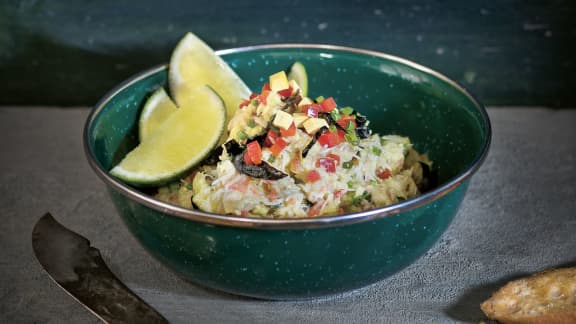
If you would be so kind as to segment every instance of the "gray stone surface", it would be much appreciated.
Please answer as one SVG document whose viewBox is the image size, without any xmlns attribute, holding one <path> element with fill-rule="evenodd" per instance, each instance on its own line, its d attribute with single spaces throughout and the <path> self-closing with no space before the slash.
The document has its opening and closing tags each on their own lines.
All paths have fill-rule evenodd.
<svg viewBox="0 0 576 324">
<path fill-rule="evenodd" d="M 576 123 L 576 110 L 552 110 L 540 108 L 501 107 L 489 109 L 494 129 L 494 140 L 488 159 L 473 179 L 467 196 L 456 218 L 440 241 L 424 256 L 408 268 L 387 279 L 360 290 L 326 299 L 301 302 L 271 302 L 238 297 L 208 290 L 181 280 L 150 257 L 129 234 L 109 201 L 103 184 L 92 172 L 84 158 L 80 134 L 89 109 L 25 108 L 1 107 L 0 115 L 0 323 L 97 323 L 96 319 L 51 281 L 35 259 L 31 247 L 31 230 L 36 220 L 48 210 L 63 224 L 90 239 L 93 245 L 99 248 L 111 269 L 132 289 L 174 323 L 292 322 L 313 323 L 351 323 L 355 322 L 414 323 L 477 322 L 484 319 L 478 304 L 506 280 L 550 267 L 576 264 Z"/>
</svg>

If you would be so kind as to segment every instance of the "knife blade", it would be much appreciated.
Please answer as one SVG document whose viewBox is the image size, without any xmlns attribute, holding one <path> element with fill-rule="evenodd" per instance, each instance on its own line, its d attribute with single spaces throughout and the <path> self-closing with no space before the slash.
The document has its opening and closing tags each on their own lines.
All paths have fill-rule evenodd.
<svg viewBox="0 0 576 324">
<path fill-rule="evenodd" d="M 112 273 L 103 260 L 98 249 L 91 246 L 89 240 L 58 223 L 50 213 L 46 213 L 37 222 L 32 233 L 32 243 L 34 252 L 39 262 L 53 280 L 69 294 L 105 323 L 169 323 L 164 317 L 135 294 Z"/>
</svg>

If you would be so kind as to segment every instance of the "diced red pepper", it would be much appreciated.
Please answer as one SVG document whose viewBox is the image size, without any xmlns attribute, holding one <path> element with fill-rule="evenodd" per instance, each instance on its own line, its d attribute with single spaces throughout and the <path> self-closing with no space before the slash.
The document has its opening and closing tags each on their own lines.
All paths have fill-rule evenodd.
<svg viewBox="0 0 576 324">
<path fill-rule="evenodd" d="M 325 147 L 329 148 L 337 145 L 341 143 L 345 142 L 345 132 L 339 129 L 335 132 L 327 131 L 320 135 L 318 139 L 318 143 L 323 147 Z"/>
<path fill-rule="evenodd" d="M 327 172 L 332 173 L 336 172 L 336 168 L 340 162 L 340 157 L 337 155 L 332 153 L 328 153 L 326 157 L 319 158 L 316 163 L 316 166 L 324 168 Z"/>
<path fill-rule="evenodd" d="M 239 105 L 239 109 L 242 109 L 250 104 L 250 100 L 248 99 L 244 99 Z"/>
<path fill-rule="evenodd" d="M 274 144 L 269 148 L 272 155 L 276 157 L 287 145 L 287 143 L 281 138 L 277 138 Z"/>
<path fill-rule="evenodd" d="M 305 178 L 307 182 L 315 182 L 319 180 L 320 180 L 321 177 L 317 170 L 312 170 L 307 173 Z"/>
<path fill-rule="evenodd" d="M 269 83 L 265 83 L 262 88 L 261 91 L 262 92 L 266 91 L 270 91 L 271 89 Z"/>
<path fill-rule="evenodd" d="M 356 129 L 356 120 L 355 116 L 343 115 L 342 115 L 340 119 L 337 122 L 342 128 L 347 129 L 350 122 L 354 123 L 353 124 L 353 129 Z"/>
<path fill-rule="evenodd" d="M 381 169 L 381 168 L 376 171 L 377 178 L 378 177 L 384 180 L 390 177 L 391 176 L 391 172 L 390 170 L 386 168 L 387 169 Z"/>
<path fill-rule="evenodd" d="M 252 93 L 249 98 L 249 99 L 253 99 L 259 96 L 258 95 L 257 93 Z"/>
<path fill-rule="evenodd" d="M 335 100 L 332 98 L 334 97 L 331 97 L 327 98 L 320 103 L 320 105 L 322 108 L 322 112 L 329 112 L 336 108 L 337 106 Z"/>
<path fill-rule="evenodd" d="M 275 144 L 275 143 L 279 138 L 280 137 L 278 133 L 270 129 L 269 131 L 268 129 L 267 135 L 264 142 L 264 146 L 269 147 Z"/>
<path fill-rule="evenodd" d="M 292 122 L 288 129 L 283 129 L 285 128 L 280 127 L 280 134 L 284 137 L 290 137 L 295 135 L 296 133 L 296 128 L 294 122 Z"/>
<path fill-rule="evenodd" d="M 318 216 L 320 213 L 323 206 L 324 205 L 322 201 L 321 201 L 311 206 L 308 212 L 308 216 L 311 217 Z"/>
<path fill-rule="evenodd" d="M 289 97 L 292 93 L 292 89 L 290 86 L 289 88 L 277 91 L 277 92 L 281 97 L 285 98 Z"/>
<path fill-rule="evenodd" d="M 340 156 L 336 154 L 330 153 L 329 154 L 328 152 L 327 157 L 332 159 L 336 161 L 336 165 L 340 164 Z"/>
<path fill-rule="evenodd" d="M 261 94 L 259 95 L 259 99 L 262 104 L 267 104 L 267 98 L 270 92 L 270 90 L 263 90 Z"/>
<path fill-rule="evenodd" d="M 309 117 L 313 118 L 318 117 L 318 114 L 321 110 L 321 106 L 318 104 L 309 104 L 311 105 L 306 105 L 301 108 L 303 113 L 305 113 L 307 117 Z"/>
<path fill-rule="evenodd" d="M 346 190 L 342 189 L 340 189 L 333 192 L 334 199 L 335 197 L 336 199 L 342 197 L 346 192 Z"/>
<path fill-rule="evenodd" d="M 335 173 L 336 171 L 336 162 L 334 159 L 326 157 L 322 157 L 317 160 L 316 165 L 317 167 L 321 167 L 325 169 L 328 173 Z"/>
<path fill-rule="evenodd" d="M 244 160 L 246 164 L 254 164 L 258 165 L 262 163 L 262 153 L 260 145 L 257 141 L 253 141 L 249 143 L 248 143 L 246 147 L 246 151 L 244 155 Z"/>
</svg>

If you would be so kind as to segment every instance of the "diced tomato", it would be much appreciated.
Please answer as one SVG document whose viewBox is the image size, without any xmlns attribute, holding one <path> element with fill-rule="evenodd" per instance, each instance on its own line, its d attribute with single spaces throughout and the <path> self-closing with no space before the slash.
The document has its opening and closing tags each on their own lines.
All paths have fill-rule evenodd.
<svg viewBox="0 0 576 324">
<path fill-rule="evenodd" d="M 249 99 L 253 99 L 259 96 L 258 95 L 257 93 L 252 93 L 249 98 Z"/>
<path fill-rule="evenodd" d="M 269 147 L 273 145 L 277 140 L 280 137 L 278 133 L 270 129 L 269 131 L 268 129 L 267 135 L 264 142 L 264 146 Z"/>
<path fill-rule="evenodd" d="M 388 168 L 384 169 L 381 168 L 376 171 L 376 174 L 379 178 L 384 180 L 385 179 L 389 178 L 391 176 L 391 172 Z"/>
<path fill-rule="evenodd" d="M 317 160 L 316 165 L 317 167 L 321 167 L 325 169 L 328 173 L 332 173 L 336 172 L 336 162 L 334 159 L 327 157 L 322 157 Z"/>
<path fill-rule="evenodd" d="M 345 142 L 345 132 L 339 129 L 335 132 L 327 131 L 322 134 L 318 139 L 318 143 L 323 147 L 327 147 L 329 148 L 337 145 L 341 143 Z"/>
<path fill-rule="evenodd" d="M 307 173 L 305 178 L 307 182 L 315 182 L 319 180 L 320 180 L 321 177 L 317 170 L 312 170 Z"/>
<path fill-rule="evenodd" d="M 253 141 L 249 143 L 248 143 L 246 147 L 246 151 L 244 155 L 244 160 L 246 164 L 254 164 L 258 165 L 262 163 L 262 153 L 260 145 L 257 141 Z"/>
<path fill-rule="evenodd" d="M 289 88 L 277 91 L 277 92 L 281 97 L 285 98 L 289 97 L 292 93 L 292 89 L 290 86 Z"/>
<path fill-rule="evenodd" d="M 321 110 L 321 106 L 318 104 L 309 104 L 311 105 L 306 105 L 301 108 L 303 113 L 304 113 L 309 117 L 313 118 L 318 117 L 318 114 Z"/>
<path fill-rule="evenodd" d="M 355 116 L 344 115 L 344 113 L 339 120 L 337 122 L 342 128 L 347 129 L 350 122 L 354 123 L 353 124 L 353 129 L 356 129 L 356 120 Z"/>
<path fill-rule="evenodd" d="M 272 155 L 276 157 L 287 145 L 287 143 L 281 138 L 277 138 L 274 144 L 269 148 Z"/>
<path fill-rule="evenodd" d="M 287 137 L 294 136 L 296 133 L 296 128 L 294 123 L 293 121 L 288 129 L 281 128 L 280 126 L 280 133 L 283 137 Z"/>
<path fill-rule="evenodd" d="M 322 109 L 321 111 L 324 112 L 329 112 L 336 108 L 337 107 L 336 103 L 333 98 L 334 97 L 330 97 L 328 98 L 327 98 L 320 103 L 320 105 Z"/>
</svg>

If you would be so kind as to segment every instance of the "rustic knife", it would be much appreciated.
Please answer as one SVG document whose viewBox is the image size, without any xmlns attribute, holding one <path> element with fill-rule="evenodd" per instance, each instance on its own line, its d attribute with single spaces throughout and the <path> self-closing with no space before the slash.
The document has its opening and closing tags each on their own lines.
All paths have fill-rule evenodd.
<svg viewBox="0 0 576 324">
<path fill-rule="evenodd" d="M 105 323 L 168 323 L 164 317 L 137 296 L 110 271 L 101 257 L 99 250 L 90 246 L 90 241 L 82 236 L 66 228 L 56 221 L 50 214 L 46 213 L 39 220 L 33 229 L 32 238 L 33 249 L 40 264 L 57 284 Z"/>
</svg>

